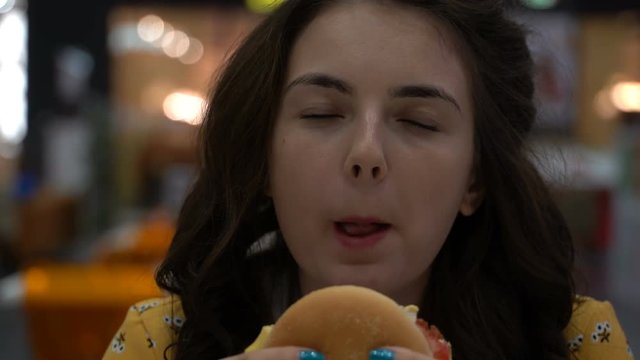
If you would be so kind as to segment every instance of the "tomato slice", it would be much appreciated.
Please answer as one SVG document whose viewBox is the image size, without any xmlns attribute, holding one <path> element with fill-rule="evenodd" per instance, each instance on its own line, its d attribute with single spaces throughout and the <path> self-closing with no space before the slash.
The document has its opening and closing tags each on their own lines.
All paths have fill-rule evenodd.
<svg viewBox="0 0 640 360">
<path fill-rule="evenodd" d="M 428 341 L 430 346 L 433 351 L 433 357 L 438 360 L 451 360 L 451 345 L 444 338 L 442 334 L 439 330 L 435 325 L 429 325 L 428 322 L 422 319 L 417 319 L 416 324 L 422 332 Z"/>
</svg>

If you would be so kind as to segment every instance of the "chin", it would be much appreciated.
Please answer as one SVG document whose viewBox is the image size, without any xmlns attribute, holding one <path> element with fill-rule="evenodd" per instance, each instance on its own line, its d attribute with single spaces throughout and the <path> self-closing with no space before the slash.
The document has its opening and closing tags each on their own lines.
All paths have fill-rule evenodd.
<svg viewBox="0 0 640 360">
<path fill-rule="evenodd" d="M 334 281 L 327 283 L 327 286 L 340 285 L 354 285 L 369 288 L 385 294 L 390 294 L 394 288 L 398 286 L 398 281 L 388 277 L 389 272 L 379 268 L 375 269 L 359 269 L 359 267 L 355 267 L 352 269 L 347 270 L 335 275 Z M 385 276 L 381 276 L 380 274 L 385 274 Z"/>
</svg>

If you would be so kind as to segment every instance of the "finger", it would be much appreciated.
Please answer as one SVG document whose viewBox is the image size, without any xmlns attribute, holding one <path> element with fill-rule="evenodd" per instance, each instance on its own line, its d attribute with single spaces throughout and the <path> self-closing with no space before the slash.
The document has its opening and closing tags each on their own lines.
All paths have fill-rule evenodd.
<svg viewBox="0 0 640 360">
<path fill-rule="evenodd" d="M 324 360 L 324 356 L 319 352 L 310 349 L 298 347 L 277 347 L 275 348 L 269 348 L 245 353 L 221 359 L 222 360 L 273 360 L 277 359 L 288 360 Z"/>
<path fill-rule="evenodd" d="M 383 348 L 377 349 L 371 351 L 369 355 L 369 360 L 435 360 L 433 357 L 420 353 L 405 348 L 399 347 L 387 347 Z"/>
</svg>

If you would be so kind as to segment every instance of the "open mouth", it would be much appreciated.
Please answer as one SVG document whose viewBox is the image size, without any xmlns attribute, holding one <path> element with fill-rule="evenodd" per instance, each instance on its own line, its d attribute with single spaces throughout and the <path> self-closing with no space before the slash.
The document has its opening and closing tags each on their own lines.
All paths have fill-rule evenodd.
<svg viewBox="0 0 640 360">
<path fill-rule="evenodd" d="M 339 222 L 335 222 L 336 230 L 348 236 L 353 237 L 365 237 L 384 231 L 388 230 L 390 228 L 390 224 L 380 223 L 357 223 Z"/>
<path fill-rule="evenodd" d="M 345 222 L 334 222 L 334 230 L 336 238 L 340 244 L 346 248 L 352 250 L 364 249 L 373 247 L 385 238 L 391 227 L 391 224 L 381 223 L 367 223 Z"/>
</svg>

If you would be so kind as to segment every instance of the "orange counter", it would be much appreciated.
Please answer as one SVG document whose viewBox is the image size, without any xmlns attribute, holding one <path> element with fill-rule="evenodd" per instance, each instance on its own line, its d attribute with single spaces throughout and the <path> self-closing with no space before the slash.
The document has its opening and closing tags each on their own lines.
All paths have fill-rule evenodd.
<svg viewBox="0 0 640 360">
<path fill-rule="evenodd" d="M 30 337 L 34 355 L 36 360 L 96 360 L 100 359 L 121 323 L 129 307 L 136 302 L 147 298 L 162 296 L 153 279 L 155 270 L 153 266 L 140 264 L 103 264 L 69 265 L 52 264 L 32 267 L 24 272 L 25 304 Z"/>
</svg>

